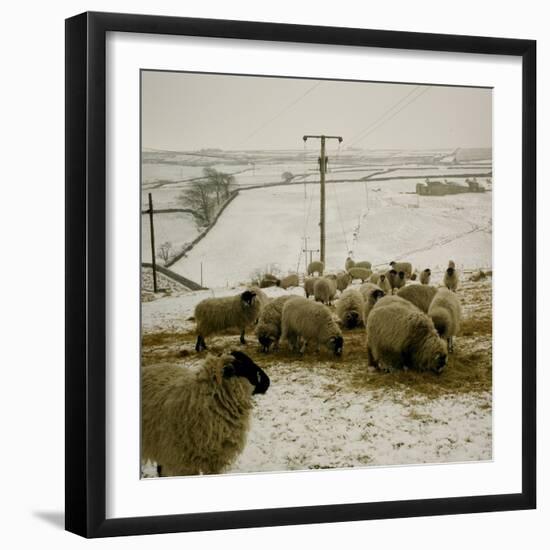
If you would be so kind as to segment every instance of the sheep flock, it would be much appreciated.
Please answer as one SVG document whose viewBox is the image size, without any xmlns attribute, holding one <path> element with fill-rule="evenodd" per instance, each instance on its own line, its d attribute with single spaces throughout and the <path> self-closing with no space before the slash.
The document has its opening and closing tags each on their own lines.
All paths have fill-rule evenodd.
<svg viewBox="0 0 550 550">
<path fill-rule="evenodd" d="M 283 403 L 285 394 L 301 395 L 304 411 L 301 415 L 307 426 L 308 398 L 324 403 L 338 402 L 340 393 L 352 392 L 358 402 L 363 394 L 382 402 L 390 391 L 414 400 L 416 394 L 435 403 L 445 395 L 462 395 L 467 391 L 469 372 L 477 387 L 490 388 L 491 378 L 490 338 L 493 330 L 490 314 L 492 271 L 467 270 L 446 258 L 443 266 L 415 266 L 407 260 L 390 260 L 386 265 L 376 265 L 364 259 L 356 261 L 349 256 L 339 270 L 316 260 L 307 266 L 306 273 L 289 273 L 282 276 L 266 273 L 261 279 L 221 292 L 197 291 L 193 310 L 174 322 L 172 331 L 145 331 L 142 342 L 142 463 L 155 465 L 155 473 L 161 476 L 212 474 L 234 471 L 249 471 L 250 463 L 242 462 L 247 451 L 259 465 L 262 458 L 256 435 L 249 437 L 255 419 L 272 413 L 272 398 Z M 318 467 L 392 463 L 393 458 L 358 457 L 346 462 L 331 462 L 319 451 Z M 315 467 L 290 454 L 285 467 Z M 321 381 L 309 398 L 303 379 Z M 477 373 L 476 358 L 484 365 Z M 363 425 L 370 423 L 366 412 Z M 295 428 L 287 426 L 289 435 Z"/>
</svg>

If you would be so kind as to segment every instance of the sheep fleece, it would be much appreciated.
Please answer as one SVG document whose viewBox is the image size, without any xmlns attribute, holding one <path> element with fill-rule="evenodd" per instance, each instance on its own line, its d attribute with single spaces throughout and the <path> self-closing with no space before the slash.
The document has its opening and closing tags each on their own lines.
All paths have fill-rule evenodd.
<svg viewBox="0 0 550 550">
<path fill-rule="evenodd" d="M 409 301 L 425 313 L 428 313 L 429 308 L 432 301 L 437 292 L 437 288 L 432 286 L 419 284 L 411 284 L 400 289 L 397 293 L 397 295 Z"/>
</svg>

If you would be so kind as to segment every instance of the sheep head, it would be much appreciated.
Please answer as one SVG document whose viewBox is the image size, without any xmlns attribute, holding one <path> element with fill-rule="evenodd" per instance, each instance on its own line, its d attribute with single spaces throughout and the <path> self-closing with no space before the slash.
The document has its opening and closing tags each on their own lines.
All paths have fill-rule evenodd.
<svg viewBox="0 0 550 550">
<path fill-rule="evenodd" d="M 343 347 L 343 337 L 341 336 L 333 336 L 328 340 L 327 345 L 327 346 L 336 356 L 340 356 L 342 355 Z"/>
<path fill-rule="evenodd" d="M 246 378 L 254 388 L 252 394 L 265 393 L 269 387 L 270 383 L 270 379 L 267 375 L 249 356 L 242 352 L 234 350 L 229 353 L 233 358 L 230 362 L 225 364 L 223 370 L 223 378 L 229 378 L 237 376 Z"/>
<path fill-rule="evenodd" d="M 371 295 L 375 303 L 381 298 L 385 295 L 385 292 L 380 289 L 375 289 L 372 293 Z"/>
<path fill-rule="evenodd" d="M 455 269 L 452 267 L 448 267 L 446 271 L 447 275 L 451 277 L 452 276 L 453 276 Z"/>
<path fill-rule="evenodd" d="M 252 291 L 249 290 L 245 291 L 241 294 L 241 301 L 243 306 L 245 307 L 249 307 L 253 306 L 256 298 L 256 293 Z"/>
</svg>

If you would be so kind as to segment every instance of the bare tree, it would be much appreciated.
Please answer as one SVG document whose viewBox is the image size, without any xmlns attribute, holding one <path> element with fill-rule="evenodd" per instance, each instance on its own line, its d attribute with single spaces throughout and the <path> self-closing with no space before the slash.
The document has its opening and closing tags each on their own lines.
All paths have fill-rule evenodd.
<svg viewBox="0 0 550 550">
<path fill-rule="evenodd" d="M 196 225 L 200 228 L 211 223 L 214 210 L 214 202 L 210 194 L 210 188 L 208 184 L 200 181 L 195 181 L 191 183 L 189 188 L 184 191 L 179 195 L 178 200 L 193 211 Z"/>
<path fill-rule="evenodd" d="M 285 171 L 281 176 L 283 182 L 284 181 L 286 183 L 290 183 L 294 177 L 295 177 L 293 173 L 289 171 Z"/>
<path fill-rule="evenodd" d="M 204 176 L 206 179 L 206 185 L 212 189 L 216 196 L 216 204 L 219 205 L 221 201 L 227 199 L 235 183 L 235 179 L 233 175 L 218 171 L 215 168 L 207 167 L 203 169 Z"/>
</svg>

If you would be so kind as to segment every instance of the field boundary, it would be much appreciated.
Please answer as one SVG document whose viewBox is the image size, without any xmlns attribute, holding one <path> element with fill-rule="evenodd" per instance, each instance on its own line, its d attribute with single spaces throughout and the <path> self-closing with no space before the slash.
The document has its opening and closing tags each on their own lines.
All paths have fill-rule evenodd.
<svg viewBox="0 0 550 550">
<path fill-rule="evenodd" d="M 170 270 L 163 266 L 156 265 L 156 270 L 157 270 L 164 275 L 169 278 L 191 290 L 207 290 L 207 288 L 203 287 L 199 284 Z M 153 269 L 152 263 L 148 262 L 142 262 L 142 267 L 149 268 Z"/>
</svg>

